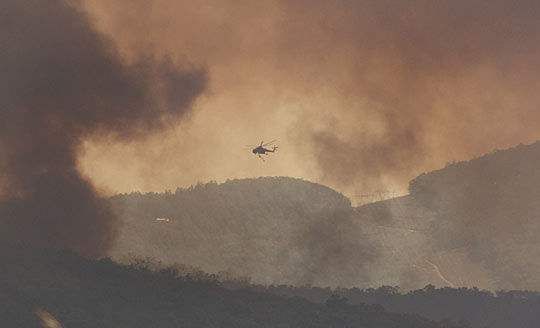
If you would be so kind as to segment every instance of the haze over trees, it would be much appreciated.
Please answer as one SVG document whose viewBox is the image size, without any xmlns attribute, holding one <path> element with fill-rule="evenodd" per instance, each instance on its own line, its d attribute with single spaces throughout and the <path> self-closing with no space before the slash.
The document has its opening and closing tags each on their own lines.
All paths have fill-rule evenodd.
<svg viewBox="0 0 540 328">
<path fill-rule="evenodd" d="M 536 292 L 514 290 L 537 289 L 536 247 L 538 202 L 536 187 L 540 174 L 534 164 L 540 157 L 540 143 L 496 152 L 468 162 L 452 164 L 441 170 L 422 175 L 411 182 L 410 195 L 353 208 L 346 197 L 324 186 L 292 178 L 265 178 L 206 184 L 164 193 L 118 195 L 110 199 L 113 208 L 121 217 L 124 225 L 118 243 L 110 254 L 124 266 L 106 259 L 97 261 L 85 260 L 71 253 L 19 248 L 6 245 L 0 255 L 6 265 L 0 272 L 1 281 L 0 296 L 5 305 L 0 314 L 8 326 L 38 326 L 35 311 L 42 308 L 53 314 L 67 326 L 88 327 L 121 327 L 176 326 L 180 323 L 194 327 L 455 327 L 536 327 L 540 297 Z M 477 286 L 481 288 L 437 288 L 437 286 Z M 151 261 L 134 263 L 133 259 L 146 257 Z M 361 287 L 331 289 L 324 286 Z M 416 285 L 435 282 L 419 289 Z"/>
<path fill-rule="evenodd" d="M 124 224 L 117 245 L 110 254 L 115 258 L 123 261 L 133 256 L 148 257 L 170 264 L 179 263 L 198 267 L 208 272 L 226 272 L 234 276 L 247 276 L 259 283 L 325 284 L 338 285 L 359 283 L 358 279 L 368 280 L 364 267 L 375 258 L 375 250 L 363 239 L 361 227 L 354 223 L 352 208 L 348 199 L 329 188 L 302 180 L 287 178 L 260 178 L 251 180 L 234 180 L 221 184 L 211 183 L 159 194 L 139 194 L 119 195 L 111 199 Z M 156 218 L 169 218 L 171 222 L 156 221 Z"/>
<path fill-rule="evenodd" d="M 403 273 L 397 283 L 391 282 L 386 283 L 403 287 L 420 288 L 419 282 L 430 282 L 440 286 L 472 286 L 492 290 L 507 289 L 539 290 L 540 286 L 540 254 L 539 250 L 540 220 L 540 169 L 537 164 L 540 159 L 540 143 L 522 145 L 506 150 L 496 151 L 473 160 L 450 164 L 440 170 L 420 175 L 410 183 L 410 195 L 360 207 L 357 212 L 361 220 L 372 222 L 388 234 L 379 240 L 387 246 L 384 257 L 400 267 L 397 271 Z"/>
<path fill-rule="evenodd" d="M 535 164 L 540 158 L 540 143 L 496 152 L 468 162 L 450 164 L 444 169 L 422 175 L 411 181 L 410 195 L 353 208 L 347 198 L 325 186 L 290 178 L 263 178 L 203 184 L 174 192 L 118 195 L 110 199 L 114 211 L 121 217 L 123 225 L 119 239 L 110 255 L 123 266 L 106 259 L 97 261 L 85 260 L 71 253 L 19 248 L 8 244 L 0 254 L 6 266 L 0 272 L 0 297 L 5 305 L 0 315 L 9 326 L 37 327 L 36 309 L 46 309 L 67 326 L 88 327 L 121 327 L 176 326 L 180 323 L 194 327 L 455 327 L 536 327 L 540 297 L 536 292 L 539 273 L 536 256 L 538 228 L 536 216 L 540 209 L 537 197 L 540 173 Z M 135 258 L 150 258 L 146 261 L 134 263 Z M 9 208 L 2 208 L 3 215 L 9 215 Z"/>
<path fill-rule="evenodd" d="M 490 153 L 472 161 L 450 164 L 441 170 L 420 175 L 410 183 L 410 195 L 353 208 L 347 198 L 325 186 L 291 178 L 263 178 L 204 184 L 173 192 L 144 194 L 136 193 L 114 196 L 112 201 L 124 224 L 118 243 L 111 253 L 115 259 L 126 260 L 133 256 L 150 257 L 168 264 L 179 263 L 194 266 L 207 271 L 251 278 L 254 283 L 354 287 L 378 287 L 382 285 L 398 285 L 404 290 L 423 288 L 427 284 L 438 286 L 469 286 L 492 290 L 507 289 L 540 289 L 540 256 L 538 244 L 540 203 L 539 199 L 540 169 L 536 164 L 540 159 L 540 143 Z M 171 218 L 170 223 L 156 222 L 158 217 Z"/>
</svg>

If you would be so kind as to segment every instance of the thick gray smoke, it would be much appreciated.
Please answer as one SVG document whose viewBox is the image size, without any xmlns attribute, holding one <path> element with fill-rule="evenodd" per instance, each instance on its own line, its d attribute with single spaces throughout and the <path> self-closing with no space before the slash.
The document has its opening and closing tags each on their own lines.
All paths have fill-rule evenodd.
<svg viewBox="0 0 540 328">
<path fill-rule="evenodd" d="M 69 248 L 88 256 L 99 256 L 112 244 L 116 231 L 116 220 L 109 206 L 97 194 L 91 183 L 77 171 L 77 152 L 82 140 L 95 134 L 106 134 L 124 140 L 142 136 L 182 118 L 198 95 L 204 90 L 207 80 L 205 71 L 197 69 L 181 70 L 169 59 L 144 58 L 128 65 L 117 52 L 110 41 L 93 29 L 92 23 L 77 3 L 72 1 L 5 0 L 0 3 L 0 172 L 1 194 L 5 204 L 1 219 L 4 225 L 2 229 L 11 240 L 34 246 Z"/>
</svg>

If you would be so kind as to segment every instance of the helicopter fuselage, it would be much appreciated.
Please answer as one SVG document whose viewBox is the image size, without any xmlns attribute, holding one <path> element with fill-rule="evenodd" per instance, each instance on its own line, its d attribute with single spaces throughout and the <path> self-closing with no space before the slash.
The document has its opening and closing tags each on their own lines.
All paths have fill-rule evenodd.
<svg viewBox="0 0 540 328">
<path fill-rule="evenodd" d="M 275 147 L 272 149 L 268 149 L 262 146 L 258 146 L 252 150 L 253 154 L 266 154 L 267 152 L 271 152 L 271 153 L 275 152 Z"/>
</svg>

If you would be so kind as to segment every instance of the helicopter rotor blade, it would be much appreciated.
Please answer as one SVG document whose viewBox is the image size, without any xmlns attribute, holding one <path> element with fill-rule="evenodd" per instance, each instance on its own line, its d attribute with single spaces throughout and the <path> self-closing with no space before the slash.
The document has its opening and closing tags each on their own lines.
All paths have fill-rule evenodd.
<svg viewBox="0 0 540 328">
<path fill-rule="evenodd" d="M 275 139 L 271 141 L 263 144 L 262 146 L 267 146 L 272 144 L 278 140 L 279 139 Z"/>
</svg>

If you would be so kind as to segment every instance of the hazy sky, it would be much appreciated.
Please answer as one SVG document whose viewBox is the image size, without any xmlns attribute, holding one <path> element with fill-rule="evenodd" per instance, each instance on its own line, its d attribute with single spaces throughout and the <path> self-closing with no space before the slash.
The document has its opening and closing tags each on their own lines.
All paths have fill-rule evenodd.
<svg viewBox="0 0 540 328">
<path fill-rule="evenodd" d="M 205 68 L 208 72 L 208 88 L 197 100 L 190 116 L 175 127 L 132 142 L 114 141 L 97 135 L 86 140 L 79 157 L 79 167 L 100 188 L 110 193 L 136 190 L 157 191 L 213 180 L 271 175 L 295 176 L 330 185 L 352 197 L 382 189 L 404 192 L 410 179 L 422 172 L 443 166 L 450 161 L 466 159 L 494 149 L 533 141 L 539 138 L 540 118 L 538 85 L 540 81 L 540 3 L 532 0 L 374 1 L 272 0 L 260 1 L 206 0 L 197 1 L 147 0 L 86 0 L 85 4 L 98 30 L 109 36 L 127 62 L 142 56 L 169 56 L 174 63 L 185 68 Z M 243 146 L 279 137 L 280 151 L 263 164 Z"/>
</svg>

